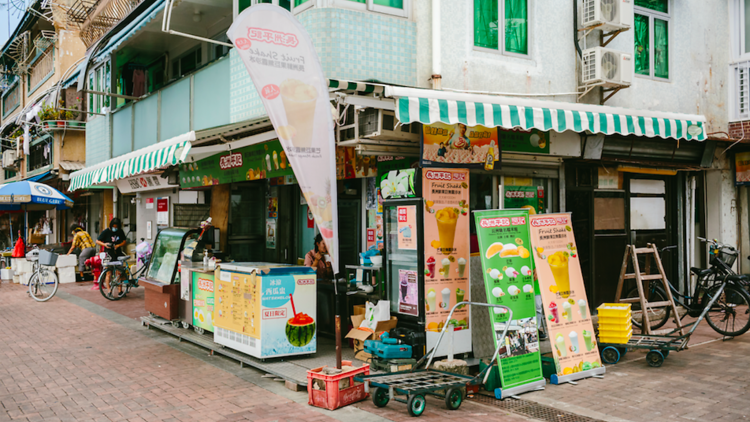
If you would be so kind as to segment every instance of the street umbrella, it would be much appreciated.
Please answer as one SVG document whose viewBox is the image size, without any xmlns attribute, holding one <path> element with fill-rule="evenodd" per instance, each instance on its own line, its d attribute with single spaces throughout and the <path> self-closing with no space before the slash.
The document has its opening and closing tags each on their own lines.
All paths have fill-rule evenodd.
<svg viewBox="0 0 750 422">
<path fill-rule="evenodd" d="M 26 211 L 26 227 L 28 227 L 28 211 L 48 210 L 52 209 L 63 210 L 73 207 L 73 201 L 68 197 L 57 190 L 47 185 L 29 181 L 19 181 L 5 184 L 0 186 L 0 211 L 10 211 L 21 210 Z M 12 241 L 12 228 L 11 226 L 11 243 Z"/>
</svg>

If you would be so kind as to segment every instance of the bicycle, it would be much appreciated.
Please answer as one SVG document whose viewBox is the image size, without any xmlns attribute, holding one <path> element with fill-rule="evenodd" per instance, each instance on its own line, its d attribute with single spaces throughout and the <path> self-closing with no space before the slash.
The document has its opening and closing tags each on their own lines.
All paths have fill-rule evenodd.
<svg viewBox="0 0 750 422">
<path fill-rule="evenodd" d="M 131 289 L 139 287 L 138 282 L 138 278 L 144 275 L 149 265 L 151 254 L 137 256 L 137 261 L 142 266 L 137 270 L 131 273 L 131 267 L 125 264 L 128 258 L 127 256 L 118 257 L 115 262 L 106 257 L 102 264 L 104 269 L 100 275 L 98 282 L 100 291 L 103 297 L 109 300 L 114 301 L 121 299 L 129 293 Z M 106 286 L 107 274 L 111 274 L 109 283 L 109 287 Z"/>
<path fill-rule="evenodd" d="M 683 319 L 686 315 L 697 318 L 715 295 L 721 294 L 706 314 L 706 319 L 710 327 L 719 334 L 732 337 L 742 335 L 750 329 L 750 296 L 743 287 L 748 277 L 735 274 L 731 268 L 739 253 L 732 247 L 715 241 L 698 237 L 701 241 L 709 244 L 711 268 L 705 269 L 693 267 L 689 271 L 697 277 L 694 292 L 683 295 L 670 283 L 668 284 L 675 302 L 688 311 L 679 318 Z M 669 305 L 649 307 L 648 313 L 652 331 L 668 323 L 671 311 Z M 667 302 L 667 294 L 658 282 L 650 282 L 646 292 L 648 302 Z M 637 285 L 628 292 L 628 298 L 639 296 Z M 637 302 L 631 305 L 632 311 L 641 311 L 641 304 Z M 632 324 L 639 328 L 643 325 L 638 319 L 633 318 Z M 676 248 L 676 245 L 658 249 L 660 253 Z M 724 290 L 718 290 L 724 285 Z"/>
<path fill-rule="evenodd" d="M 51 299 L 57 292 L 59 285 L 59 281 L 54 271 L 50 271 L 46 266 L 54 266 L 57 260 L 58 254 L 53 253 L 45 250 L 41 250 L 35 246 L 32 250 L 25 255 L 26 259 L 33 262 L 33 274 L 30 278 L 28 288 L 28 294 L 35 300 L 39 302 L 45 302 Z"/>
</svg>

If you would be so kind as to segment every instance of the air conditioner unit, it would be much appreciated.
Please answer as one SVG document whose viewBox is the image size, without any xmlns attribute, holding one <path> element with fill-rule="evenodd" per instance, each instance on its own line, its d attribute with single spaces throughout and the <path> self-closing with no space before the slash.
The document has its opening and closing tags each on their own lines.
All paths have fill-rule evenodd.
<svg viewBox="0 0 750 422">
<path fill-rule="evenodd" d="M 396 126 L 397 120 L 393 111 L 373 108 L 363 108 L 358 106 L 350 105 L 345 112 L 343 107 L 339 106 L 339 114 L 346 114 L 339 119 L 344 123 L 337 128 L 338 136 L 338 142 L 357 141 L 380 141 L 409 142 L 418 143 L 420 139 L 421 124 L 415 123 Z"/>
<path fill-rule="evenodd" d="M 599 25 L 599 29 L 606 31 L 624 29 L 632 27 L 634 18 L 633 9 L 633 0 L 583 0 L 581 11 L 581 26 L 585 28 Z"/>
<path fill-rule="evenodd" d="M 7 150 L 2 153 L 2 168 L 9 170 L 17 170 L 17 166 L 16 162 L 17 158 L 17 154 L 15 150 Z"/>
<path fill-rule="evenodd" d="M 632 55 L 618 51 L 601 47 L 595 47 L 583 51 L 581 85 L 601 84 L 607 86 L 628 86 L 632 83 L 633 69 Z"/>
</svg>

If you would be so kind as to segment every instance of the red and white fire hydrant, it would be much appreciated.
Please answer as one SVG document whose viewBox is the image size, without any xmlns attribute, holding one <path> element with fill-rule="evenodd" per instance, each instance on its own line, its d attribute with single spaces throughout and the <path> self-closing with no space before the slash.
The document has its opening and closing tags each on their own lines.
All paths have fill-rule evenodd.
<svg viewBox="0 0 750 422">
<path fill-rule="evenodd" d="M 85 265 L 91 268 L 94 279 L 94 283 L 91 290 L 99 290 L 99 286 L 98 281 L 102 271 L 102 263 L 101 259 L 97 254 L 84 262 Z"/>
</svg>

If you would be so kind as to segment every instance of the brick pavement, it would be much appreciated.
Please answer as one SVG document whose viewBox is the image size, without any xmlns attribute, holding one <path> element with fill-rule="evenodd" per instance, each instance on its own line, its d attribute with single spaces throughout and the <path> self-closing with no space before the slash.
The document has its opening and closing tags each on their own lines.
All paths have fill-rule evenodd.
<svg viewBox="0 0 750 422">
<path fill-rule="evenodd" d="M 370 401 L 361 405 L 362 410 L 351 406 L 335 412 L 320 410 L 306 405 L 307 393 L 294 393 L 252 369 L 240 369 L 236 363 L 217 356 L 210 357 L 204 349 L 177 341 L 173 337 L 141 327 L 129 317 L 124 317 L 67 292 L 84 286 L 66 286 L 48 303 L 36 303 L 27 296 L 23 286 L 3 284 L 0 288 L 0 323 L 5 329 L 0 341 L 0 420 L 47 421 L 233 421 L 237 420 L 268 421 L 321 421 L 336 420 L 370 422 L 407 419 L 405 405 L 396 404 L 369 413 Z M 459 412 L 448 412 L 440 402 L 432 400 L 422 420 L 439 421 L 451 419 L 493 421 L 528 421 L 481 404 L 466 403 Z"/>
</svg>

